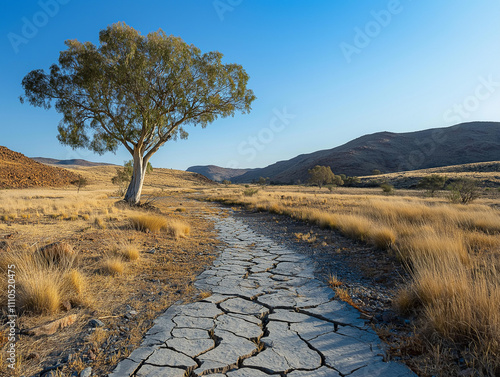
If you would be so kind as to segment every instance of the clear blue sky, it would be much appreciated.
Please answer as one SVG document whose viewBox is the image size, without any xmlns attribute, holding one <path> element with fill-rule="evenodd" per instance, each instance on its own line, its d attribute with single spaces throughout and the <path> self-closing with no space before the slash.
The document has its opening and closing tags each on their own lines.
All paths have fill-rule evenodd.
<svg viewBox="0 0 500 377">
<path fill-rule="evenodd" d="M 145 34 L 161 28 L 168 34 L 179 36 L 204 51 L 217 50 L 225 55 L 225 62 L 241 63 L 250 76 L 249 86 L 257 96 L 251 113 L 216 121 L 205 129 L 190 127 L 188 140 L 167 143 L 152 159 L 153 166 L 184 169 L 192 165 L 207 164 L 236 167 L 260 167 L 304 153 L 335 147 L 361 135 L 381 131 L 403 132 L 452 125 L 463 121 L 480 120 L 500 121 L 500 2 L 496 0 L 468 1 L 354 0 L 182 0 L 107 1 L 85 0 L 6 1 L 0 16 L 0 84 L 0 144 L 31 157 L 75 158 L 120 163 L 131 158 L 124 149 L 101 156 L 85 150 L 73 150 L 57 142 L 57 125 L 61 117 L 54 109 L 48 111 L 19 103 L 22 77 L 34 69 L 46 69 L 56 62 L 67 38 L 98 43 L 98 31 L 120 20 Z M 36 29 L 28 27 L 33 22 Z"/>
</svg>

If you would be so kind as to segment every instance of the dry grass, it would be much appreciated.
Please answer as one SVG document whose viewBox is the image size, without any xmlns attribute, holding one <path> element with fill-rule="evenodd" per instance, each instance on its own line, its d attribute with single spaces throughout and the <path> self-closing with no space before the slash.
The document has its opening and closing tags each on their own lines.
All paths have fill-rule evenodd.
<svg viewBox="0 0 500 377">
<path fill-rule="evenodd" d="M 235 187 L 207 194 L 208 199 L 243 205 L 252 210 L 261 210 L 290 216 L 294 218 L 316 224 L 321 227 L 334 229 L 349 237 L 395 253 L 409 268 L 413 277 L 406 287 L 401 289 L 394 303 L 404 312 L 415 311 L 425 325 L 422 331 L 431 339 L 437 338 L 455 344 L 467 354 L 481 373 L 499 373 L 500 363 L 500 275 L 500 213 L 497 199 L 479 199 L 476 204 L 467 206 L 450 204 L 446 198 L 424 198 L 412 196 L 397 196 L 385 197 L 356 189 L 339 189 L 336 194 L 318 193 L 318 189 L 287 187 L 285 192 L 282 188 L 269 187 L 249 197 L 241 194 L 240 188 Z M 346 290 L 336 288 L 338 297 L 347 302 L 351 302 Z M 302 234 L 295 237 L 303 238 Z"/>
<path fill-rule="evenodd" d="M 125 270 L 125 266 L 124 262 L 121 258 L 117 257 L 108 257 L 102 261 L 102 271 L 107 274 L 111 275 L 115 275 L 122 274 Z"/>
<path fill-rule="evenodd" d="M 14 265 L 16 273 L 16 293 L 17 305 L 20 311 L 38 314 L 49 314 L 59 312 L 62 302 L 67 301 L 74 303 L 84 301 L 81 297 L 85 288 L 85 280 L 81 272 L 71 267 L 75 258 L 69 256 L 62 264 L 62 259 L 56 258 L 47 259 L 48 255 L 52 257 L 55 254 L 47 254 L 39 250 L 34 253 L 28 250 L 12 250 L 8 253 L 1 253 L 0 258 L 0 270 L 5 277 L 8 265 Z M 2 299 L 5 300 L 6 295 L 2 295 Z"/>
<path fill-rule="evenodd" d="M 162 230 L 166 229 L 168 223 L 166 218 L 162 216 L 155 215 L 141 214 L 143 215 L 138 215 L 131 218 L 130 221 L 132 227 L 137 230 L 147 232 L 158 232 Z"/>
<path fill-rule="evenodd" d="M 186 223 L 180 220 L 174 219 L 166 219 L 165 217 L 156 215 L 149 215 L 145 214 L 130 218 L 130 222 L 133 228 L 140 231 L 150 232 L 154 232 L 165 231 L 169 234 L 176 239 L 183 238 L 187 237 L 190 232 L 190 226 Z"/>
<path fill-rule="evenodd" d="M 131 245 L 127 245 L 122 251 L 123 258 L 129 261 L 134 261 L 139 259 L 140 257 L 140 253 L 136 246 Z"/>
</svg>

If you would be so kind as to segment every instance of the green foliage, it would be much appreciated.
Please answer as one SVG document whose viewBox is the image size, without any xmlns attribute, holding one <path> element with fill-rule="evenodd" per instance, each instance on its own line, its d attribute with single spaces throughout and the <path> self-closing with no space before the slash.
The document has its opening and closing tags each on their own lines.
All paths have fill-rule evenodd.
<svg viewBox="0 0 500 377">
<path fill-rule="evenodd" d="M 243 191 L 243 195 L 246 196 L 254 196 L 259 190 L 260 189 L 254 188 L 248 188 Z"/>
<path fill-rule="evenodd" d="M 259 181 L 258 179 L 257 183 L 262 186 L 266 185 L 269 181 L 269 178 L 259 177 Z"/>
<path fill-rule="evenodd" d="M 418 184 L 416 188 L 427 190 L 431 196 L 434 196 L 435 191 L 443 189 L 444 186 L 446 181 L 446 177 L 444 176 L 439 175 L 435 174 L 432 174 L 421 179 Z"/>
<path fill-rule="evenodd" d="M 85 178 L 81 176 L 79 176 L 78 179 L 74 180 L 70 182 L 71 184 L 76 186 L 77 188 L 77 192 L 79 192 L 81 188 L 82 188 L 88 185 L 88 180 Z"/>
<path fill-rule="evenodd" d="M 347 176 L 345 180 L 344 178 L 344 182 L 345 186 L 354 186 L 360 183 L 361 182 L 359 177 L 355 176 L 349 176 L 348 178 Z"/>
<path fill-rule="evenodd" d="M 222 184 L 226 185 L 226 186 L 231 184 L 231 181 L 230 180 L 224 179 L 222 182 Z"/>
<path fill-rule="evenodd" d="M 380 175 L 383 173 L 378 169 L 373 169 L 371 174 L 374 175 Z"/>
<path fill-rule="evenodd" d="M 340 176 L 334 174 L 329 166 L 320 166 L 318 165 L 313 168 L 308 170 L 309 176 L 309 183 L 317 186 L 321 189 L 323 185 L 329 185 L 327 184 L 338 186 L 343 185 L 344 182 Z"/>
<path fill-rule="evenodd" d="M 185 125 L 199 125 L 204 128 L 216 119 L 232 116 L 238 111 L 248 114 L 255 96 L 247 87 L 249 76 L 239 64 L 222 64 L 222 53 L 215 51 L 203 53 L 195 46 L 185 43 L 181 38 L 167 35 L 161 30 L 144 35 L 124 23 L 116 23 L 99 32 L 99 46 L 89 42 L 82 43 L 76 40 L 66 40 L 66 49 L 60 52 L 58 63 L 51 66 L 48 73 L 40 69 L 31 71 L 22 80 L 24 95 L 19 99 L 37 107 L 50 108 L 53 104 L 62 117 L 58 130 L 58 141 L 74 148 L 87 148 L 100 154 L 115 150 L 122 144 L 134 157 L 134 164 L 149 160 L 152 155 L 169 140 L 188 137 Z M 139 198 L 133 197 L 129 201 L 135 205 Z M 141 191 L 135 186 L 135 196 Z M 134 178 L 131 183 L 143 181 Z M 133 169 L 143 174 L 142 169 Z"/>
<path fill-rule="evenodd" d="M 380 184 L 380 188 L 382 189 L 383 193 L 385 193 L 387 195 L 392 195 L 394 192 L 394 186 L 388 183 L 388 182 L 384 182 Z"/>
<path fill-rule="evenodd" d="M 446 187 L 450 192 L 448 199 L 453 203 L 458 203 L 467 204 L 471 202 L 479 197 L 479 192 L 477 182 L 476 180 L 467 178 L 463 178 L 455 181 Z"/>
</svg>

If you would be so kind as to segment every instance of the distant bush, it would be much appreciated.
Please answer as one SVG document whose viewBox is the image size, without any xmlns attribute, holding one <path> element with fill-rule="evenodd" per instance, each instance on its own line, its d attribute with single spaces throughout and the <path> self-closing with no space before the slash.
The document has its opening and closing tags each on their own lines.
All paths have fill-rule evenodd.
<svg viewBox="0 0 500 377">
<path fill-rule="evenodd" d="M 446 177 L 444 176 L 439 175 L 435 174 L 432 174 L 432 175 L 422 178 L 417 185 L 417 188 L 426 190 L 430 195 L 430 196 L 434 196 L 435 191 L 443 189 L 444 186 L 446 181 Z"/>
<path fill-rule="evenodd" d="M 394 193 L 394 186 L 386 182 L 385 182 L 381 184 L 380 183 L 380 187 L 385 194 L 390 195 Z"/>
<path fill-rule="evenodd" d="M 449 199 L 453 203 L 458 203 L 467 204 L 478 198 L 479 194 L 478 186 L 477 185 L 477 181 L 473 179 L 464 178 L 456 181 L 447 186 L 447 189 L 450 190 Z"/>
<path fill-rule="evenodd" d="M 222 182 L 222 184 L 226 185 L 226 186 L 231 184 L 231 181 L 230 180 L 224 179 Z"/>
<path fill-rule="evenodd" d="M 371 174 L 374 175 L 380 175 L 383 173 L 378 169 L 373 169 Z"/>
<path fill-rule="evenodd" d="M 260 190 L 256 188 L 249 188 L 243 191 L 243 195 L 246 196 L 250 197 L 255 195 Z"/>
</svg>

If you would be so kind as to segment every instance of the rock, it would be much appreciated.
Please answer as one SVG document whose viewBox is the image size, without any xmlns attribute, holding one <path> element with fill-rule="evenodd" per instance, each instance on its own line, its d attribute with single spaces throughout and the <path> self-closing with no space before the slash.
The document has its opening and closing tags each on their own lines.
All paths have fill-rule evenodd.
<svg viewBox="0 0 500 377">
<path fill-rule="evenodd" d="M 51 335 L 64 328 L 71 325 L 75 322 L 77 318 L 76 313 L 71 315 L 67 316 L 57 320 L 53 321 L 41 326 L 27 330 L 26 333 L 29 335 L 34 336 Z"/>
<path fill-rule="evenodd" d="M 82 372 L 81 370 L 79 377 L 90 377 L 92 374 L 92 368 L 90 367 L 85 368 Z"/>
<path fill-rule="evenodd" d="M 67 300 L 61 303 L 62 309 L 66 311 L 70 311 L 72 307 L 70 302 Z"/>
<path fill-rule="evenodd" d="M 93 328 L 102 327 L 106 326 L 105 325 L 101 320 L 94 318 L 90 320 L 89 319 L 88 325 Z"/>
</svg>

